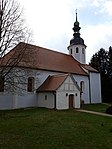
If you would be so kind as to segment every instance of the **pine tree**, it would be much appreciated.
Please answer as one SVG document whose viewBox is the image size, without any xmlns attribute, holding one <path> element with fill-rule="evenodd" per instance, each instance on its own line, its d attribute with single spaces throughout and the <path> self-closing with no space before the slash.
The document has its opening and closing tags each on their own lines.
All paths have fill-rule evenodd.
<svg viewBox="0 0 112 149">
<path fill-rule="evenodd" d="M 108 55 L 109 62 L 108 67 L 108 74 L 111 79 L 112 79 L 112 47 L 110 45 Z"/>
<path fill-rule="evenodd" d="M 104 102 L 108 102 L 112 101 L 112 47 L 109 47 L 109 51 L 104 50 L 106 49 L 101 48 L 98 52 L 93 55 L 89 64 L 94 68 L 98 70 L 100 72 L 101 76 L 101 84 L 102 100 Z"/>
</svg>

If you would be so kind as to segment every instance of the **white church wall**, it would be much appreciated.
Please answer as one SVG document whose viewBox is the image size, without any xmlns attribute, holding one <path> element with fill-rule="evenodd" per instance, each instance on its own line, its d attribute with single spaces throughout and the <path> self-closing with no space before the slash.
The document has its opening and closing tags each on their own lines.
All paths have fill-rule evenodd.
<svg viewBox="0 0 112 149">
<path fill-rule="evenodd" d="M 53 105 L 54 107 L 53 100 L 52 102 L 51 99 L 55 100 L 54 99 L 54 95 L 51 95 L 50 93 L 50 101 L 47 101 L 49 102 L 45 102 L 43 99 L 43 105 L 42 105 L 41 101 L 37 102 L 36 94 L 37 96 L 36 90 L 46 79 L 49 75 L 55 75 L 60 73 L 58 72 L 46 71 L 42 70 L 24 69 L 18 69 L 17 72 L 19 72 L 21 76 L 23 75 L 24 84 L 22 83 L 21 85 L 20 79 L 19 81 L 17 77 L 15 80 L 16 80 L 16 85 L 19 85 L 19 88 L 15 88 L 7 91 L 7 90 L 1 95 L 0 93 L 0 100 L 2 101 L 0 106 L 0 110 L 2 108 L 12 109 L 10 108 L 16 108 L 27 107 L 37 106 L 39 102 L 39 106 L 43 106 L 44 105 L 47 107 L 54 108 Z M 64 109 L 68 108 L 68 101 L 66 97 L 66 92 L 69 94 L 73 94 L 75 95 L 76 91 L 75 93 L 76 86 L 73 86 L 72 82 L 70 86 L 67 83 L 67 81 L 65 81 L 64 90 L 65 92 L 60 93 L 56 96 L 58 96 L 58 100 L 57 102 L 59 103 L 58 108 L 62 108 L 63 107 Z M 82 99 L 84 99 L 85 103 L 89 103 L 89 84 L 88 77 L 86 76 L 77 75 L 73 75 L 75 80 L 76 80 L 79 86 L 81 81 L 84 81 L 85 85 L 85 91 L 82 96 Z M 35 79 L 34 89 L 32 93 L 27 92 L 27 83 L 28 77 L 34 77 Z M 72 90 L 75 90 L 70 92 L 72 93 L 68 93 L 67 88 L 70 90 L 74 89 Z M 10 92 L 11 94 L 13 90 L 15 95 L 10 95 Z M 61 96 L 62 101 L 59 101 L 59 97 Z M 7 88 L 8 89 L 10 88 L 10 84 Z M 64 100 L 64 104 L 62 106 L 62 104 Z M 76 103 L 79 101 L 77 100 L 75 103 Z M 78 98 L 77 96 L 75 99 Z M 71 81 L 70 78 L 69 81 Z M 43 97 L 42 94 L 41 96 Z M 6 102 L 7 100 L 7 104 Z M 50 102 L 51 101 L 51 104 L 50 103 Z M 22 77 L 21 78 L 22 80 Z M 5 95 L 6 94 L 8 95 Z M 39 96 L 40 98 L 40 95 Z M 5 100 L 2 100 L 3 99 Z"/>
<path fill-rule="evenodd" d="M 9 94 L 0 93 L 0 110 L 11 109 L 13 109 L 13 95 Z"/>
<path fill-rule="evenodd" d="M 32 107 L 37 106 L 37 99 L 36 95 L 37 96 L 36 92 L 38 81 L 37 83 L 38 77 L 38 72 L 36 70 L 28 69 L 16 68 L 18 69 L 14 68 L 16 69 L 11 73 L 7 75 L 10 75 L 12 78 L 12 80 L 14 84 L 13 86 L 9 83 L 10 84 L 6 83 L 5 84 L 5 89 L 3 93 L 0 93 L 0 109 L 11 109 L 27 107 Z M 34 88 L 32 92 L 28 92 L 27 89 L 28 76 L 29 77 L 34 77 L 35 79 Z"/>
<path fill-rule="evenodd" d="M 5 83 L 5 89 L 4 93 L 8 94 L 9 93 L 15 93 L 19 95 L 23 95 L 27 93 L 28 93 L 27 90 L 28 78 L 30 77 L 34 77 L 34 87 L 33 92 L 35 92 L 37 88 L 37 87 L 38 71 L 30 69 L 20 68 L 15 68 L 15 70 L 11 73 L 8 75 L 12 78 L 11 82 L 12 80 L 12 83 Z M 14 85 L 11 84 L 13 83 Z"/>
<path fill-rule="evenodd" d="M 27 91 L 27 87 L 28 79 L 29 77 L 33 77 L 34 79 L 34 88 L 32 93 L 36 94 L 34 93 L 36 93 L 36 89 L 46 80 L 49 75 L 59 74 L 60 73 L 50 71 L 38 70 L 26 68 L 21 69 L 23 68 L 20 68 L 16 69 L 15 74 L 17 70 L 18 75 L 18 78 L 17 76 L 16 79 L 16 84 L 20 85 L 19 86 L 19 89 L 17 86 L 16 92 L 18 92 L 18 94 L 29 94 Z M 19 76 L 21 76 L 21 78 L 20 80 Z M 9 85 L 8 92 L 10 87 Z M 12 77 L 15 78 L 15 76 Z"/>
<path fill-rule="evenodd" d="M 37 107 L 37 95 L 35 94 L 36 95 L 33 94 L 29 94 L 31 95 L 19 96 L 21 95 L 17 96 L 17 99 L 15 96 L 15 100 L 13 101 L 15 101 L 14 108 L 20 108 L 33 107 Z"/>
<path fill-rule="evenodd" d="M 68 91 L 70 91 L 70 77 L 67 77 L 63 84 L 59 87 L 56 93 L 56 108 L 59 109 L 68 109 L 69 108 L 68 105 Z"/>
<path fill-rule="evenodd" d="M 21 96 L 18 96 L 20 100 L 21 97 L 23 99 L 25 97 L 30 98 L 30 97 L 32 98 L 34 93 L 34 95 L 36 94 L 36 90 L 46 79 L 51 73 L 51 75 L 53 74 L 57 74 L 49 71 L 43 71 L 25 68 L 21 69 L 23 68 L 17 68 L 13 73 L 9 74 L 14 79 L 11 81 L 15 81 L 15 85 L 13 86 L 9 85 L 11 84 L 6 84 L 4 93 L 3 93 L 2 97 L 6 94 L 16 94 Z M 33 92 L 29 93 L 31 92 L 27 92 L 27 88 L 28 78 L 30 77 L 34 77 L 34 87 Z M 1 99 L 1 94 L 0 97 Z"/>
<path fill-rule="evenodd" d="M 69 108 L 68 105 L 68 96 L 66 96 L 66 92 L 62 91 L 58 91 L 56 94 L 56 109 L 61 109 L 59 110 L 64 109 L 68 109 Z"/>
<path fill-rule="evenodd" d="M 62 73 L 50 71 L 38 70 L 37 74 L 38 76 L 37 75 L 38 79 L 38 84 L 37 85 L 38 87 L 43 84 L 43 83 L 47 78 L 49 75 L 53 75 L 60 74 Z"/>
<path fill-rule="evenodd" d="M 34 95 L 35 94 L 29 95 L 24 95 L 20 96 L 22 95 L 12 94 L 11 93 L 9 94 L 0 95 L 0 108 L 1 110 L 6 109 L 15 109 L 20 108 L 33 107 L 37 107 L 37 95 L 36 94 Z"/>
<path fill-rule="evenodd" d="M 91 93 L 91 103 L 101 103 L 102 102 L 101 97 L 101 86 L 100 73 L 95 73 L 91 72 L 90 75 L 90 81 L 91 87 L 90 85 Z"/>
<path fill-rule="evenodd" d="M 74 108 L 80 108 L 80 91 L 78 90 L 70 76 L 68 76 L 66 80 L 64 82 L 59 88 L 57 91 L 56 96 L 56 101 L 57 109 L 69 109 L 69 95 L 74 95 Z"/>
<path fill-rule="evenodd" d="M 80 92 L 76 93 L 74 95 L 74 108 L 80 108 L 80 103 L 81 105 L 80 100 Z"/>
<path fill-rule="evenodd" d="M 37 106 L 36 96 L 37 96 L 36 90 L 46 79 L 49 75 L 59 74 L 58 72 L 46 71 L 41 70 L 37 70 L 25 68 L 18 68 L 11 74 L 10 74 L 15 82 L 15 85 L 17 86 L 11 86 L 10 84 L 6 84 L 5 89 L 5 91 L 1 94 L 0 92 L 0 109 L 10 109 L 19 108 L 28 107 Z M 28 77 L 34 77 L 35 80 L 33 92 L 31 92 L 31 93 L 27 91 L 27 87 Z M 52 109 L 52 107 L 53 106 L 48 104 L 47 107 L 51 107 Z M 15 72 L 16 74 L 17 77 L 15 77 Z M 21 76 L 20 79 L 19 76 L 20 76 Z M 52 105 L 52 102 L 51 103 Z"/>
<path fill-rule="evenodd" d="M 68 91 L 70 92 L 64 91 L 57 91 L 56 96 L 56 108 L 61 110 L 62 109 L 69 109 L 69 95 L 74 95 L 74 101 L 73 104 L 74 102 L 73 107 L 76 108 L 80 108 L 80 92 L 78 92 L 70 91 L 72 92 Z"/>
<path fill-rule="evenodd" d="M 73 76 L 75 80 L 79 86 L 80 88 L 80 82 L 83 81 L 84 81 L 84 92 L 82 94 L 82 100 L 84 100 L 84 103 L 88 103 L 86 104 L 90 103 L 89 89 L 89 80 L 88 76 L 74 75 Z"/>
<path fill-rule="evenodd" d="M 73 45 L 68 47 L 69 51 L 69 54 L 73 56 L 75 59 L 84 64 L 86 59 L 86 53 L 85 46 L 83 45 Z M 76 48 L 78 48 L 78 52 L 76 52 Z M 82 49 L 83 49 L 83 50 L 82 51 Z M 72 51 L 72 52 L 71 53 L 71 51 Z"/>
<path fill-rule="evenodd" d="M 38 93 L 37 103 L 38 107 L 42 107 L 51 108 L 51 109 L 55 107 L 55 95 L 51 92 L 42 92 Z"/>
</svg>

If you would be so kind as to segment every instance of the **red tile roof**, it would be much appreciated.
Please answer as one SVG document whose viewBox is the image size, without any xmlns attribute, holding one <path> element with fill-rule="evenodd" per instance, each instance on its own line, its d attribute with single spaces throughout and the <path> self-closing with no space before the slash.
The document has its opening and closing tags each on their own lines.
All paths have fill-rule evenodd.
<svg viewBox="0 0 112 149">
<path fill-rule="evenodd" d="M 64 74 L 66 75 L 60 75 L 48 76 L 48 77 L 45 81 L 37 90 L 37 92 L 40 92 L 45 91 L 43 92 L 48 91 L 56 91 L 62 84 L 68 76 L 68 74 Z"/>
<path fill-rule="evenodd" d="M 65 54 L 51 50 L 37 46 L 29 44 L 21 43 L 19 43 L 16 47 L 7 54 L 1 59 L 4 61 L 4 65 L 6 64 L 9 59 L 13 58 L 18 57 L 19 54 L 22 53 L 20 57 L 20 63 L 19 61 L 18 66 L 23 67 L 35 69 L 41 69 L 50 71 L 54 71 L 66 73 L 70 73 L 82 75 L 87 75 L 87 73 L 82 69 L 81 64 L 70 55 L 66 54 Z"/>
<path fill-rule="evenodd" d="M 95 72 L 98 73 L 98 71 L 89 65 L 85 64 L 82 64 L 82 67 L 91 72 Z"/>
</svg>

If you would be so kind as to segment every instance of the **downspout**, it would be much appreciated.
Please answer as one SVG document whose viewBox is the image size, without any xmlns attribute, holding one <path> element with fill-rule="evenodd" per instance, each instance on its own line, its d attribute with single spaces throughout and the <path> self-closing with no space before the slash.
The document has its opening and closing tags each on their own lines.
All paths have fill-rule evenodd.
<svg viewBox="0 0 112 149">
<path fill-rule="evenodd" d="M 56 109 L 56 92 L 53 92 L 54 98 L 54 109 Z"/>
<path fill-rule="evenodd" d="M 90 72 L 89 74 L 89 89 L 90 101 L 90 105 L 91 103 L 91 89 L 90 76 Z"/>
</svg>

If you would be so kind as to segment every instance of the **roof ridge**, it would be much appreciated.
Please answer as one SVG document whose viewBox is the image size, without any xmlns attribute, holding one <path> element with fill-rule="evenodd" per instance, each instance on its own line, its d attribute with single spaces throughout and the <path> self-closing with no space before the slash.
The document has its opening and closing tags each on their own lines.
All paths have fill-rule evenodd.
<svg viewBox="0 0 112 149">
<path fill-rule="evenodd" d="M 30 46 L 36 47 L 37 48 L 41 48 L 45 50 L 50 50 L 48 51 L 55 52 L 61 54 L 67 55 L 68 56 L 72 56 L 68 54 L 61 51 L 62 52 L 60 52 L 55 49 L 46 48 L 42 46 L 38 46 L 34 44 L 27 43 L 23 42 L 20 42 L 26 44 Z"/>
</svg>

